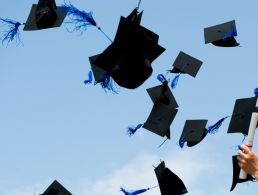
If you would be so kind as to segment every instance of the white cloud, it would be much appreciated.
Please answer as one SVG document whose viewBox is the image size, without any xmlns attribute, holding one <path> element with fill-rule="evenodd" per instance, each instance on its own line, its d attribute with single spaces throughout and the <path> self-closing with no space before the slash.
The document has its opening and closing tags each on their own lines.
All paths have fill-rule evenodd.
<svg viewBox="0 0 258 195">
<path fill-rule="evenodd" d="M 158 184 L 154 170 L 152 164 L 158 165 L 160 161 L 160 157 L 153 155 L 141 155 L 132 161 L 114 171 L 107 176 L 96 181 L 91 181 L 87 180 L 82 183 L 82 189 L 77 193 L 80 195 L 85 195 L 89 194 L 96 195 L 122 195 L 122 193 L 118 190 L 121 185 L 128 188 L 133 190 L 145 188 L 155 186 Z M 214 163 L 208 161 L 209 158 L 205 158 L 205 154 L 208 155 L 203 150 L 201 153 L 199 149 L 198 153 L 187 149 L 186 151 L 172 152 L 164 159 L 167 167 L 181 178 L 187 187 L 193 188 L 190 194 L 193 195 L 200 195 L 205 194 L 200 190 L 193 187 L 197 182 L 201 178 L 206 174 L 211 173 L 213 168 L 216 167 Z M 155 195 L 160 194 L 159 188 L 155 188 L 145 193 L 147 195 Z"/>
</svg>

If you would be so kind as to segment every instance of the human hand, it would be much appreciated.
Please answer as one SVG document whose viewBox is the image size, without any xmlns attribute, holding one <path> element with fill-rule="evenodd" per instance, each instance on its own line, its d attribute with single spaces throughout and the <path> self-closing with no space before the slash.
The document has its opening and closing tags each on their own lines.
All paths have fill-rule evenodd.
<svg viewBox="0 0 258 195">
<path fill-rule="evenodd" d="M 237 157 L 239 166 L 247 173 L 253 176 L 258 180 L 258 156 L 251 150 L 251 146 L 247 145 L 241 145 L 240 148 L 239 152 L 238 150 L 238 155 Z"/>
</svg>

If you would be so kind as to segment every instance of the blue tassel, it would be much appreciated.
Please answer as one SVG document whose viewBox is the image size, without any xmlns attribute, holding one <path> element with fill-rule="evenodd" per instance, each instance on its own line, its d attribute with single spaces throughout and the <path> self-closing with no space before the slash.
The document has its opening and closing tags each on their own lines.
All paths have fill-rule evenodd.
<svg viewBox="0 0 258 195">
<path fill-rule="evenodd" d="M 186 141 L 184 139 L 180 139 L 178 143 L 181 149 L 182 148 L 183 148 Z"/>
<path fill-rule="evenodd" d="M 213 125 L 212 125 L 207 128 L 206 127 L 206 132 L 210 134 L 215 134 L 218 130 L 221 125 L 222 125 L 223 121 L 229 117 L 230 116 L 227 116 L 221 119 Z"/>
<path fill-rule="evenodd" d="M 258 97 L 258 88 L 255 88 L 254 91 L 255 96 Z"/>
<path fill-rule="evenodd" d="M 141 128 L 143 124 L 139 124 L 135 127 L 132 126 L 128 127 L 127 132 L 129 136 L 131 136 L 135 134 L 137 130 Z"/>
<path fill-rule="evenodd" d="M 230 31 L 225 34 L 223 38 L 224 40 L 231 37 L 237 36 L 237 32 L 235 27 L 233 27 Z"/>
<path fill-rule="evenodd" d="M 91 84 L 93 79 L 92 75 L 92 71 L 90 70 L 88 73 L 88 80 L 86 80 L 85 79 L 84 84 Z"/>
<path fill-rule="evenodd" d="M 120 187 L 120 190 L 126 195 L 135 195 L 143 193 L 149 190 L 150 190 L 150 188 L 137 190 L 135 191 L 129 192 L 124 189 L 125 188 Z"/>
<path fill-rule="evenodd" d="M 179 74 L 175 76 L 171 82 L 171 88 L 174 89 L 176 88 L 179 78 L 181 74 L 179 72 Z"/>
<path fill-rule="evenodd" d="M 96 26 L 97 28 L 97 25 L 94 19 L 93 20 L 92 12 L 88 12 L 82 11 L 78 9 L 69 2 L 68 5 L 65 1 L 64 5 L 61 6 L 65 8 L 68 10 L 67 15 L 69 17 L 70 21 L 65 22 L 67 23 L 71 23 L 75 25 L 73 31 L 81 31 L 81 33 L 84 31 L 86 31 L 88 26 Z"/>
<path fill-rule="evenodd" d="M 107 91 L 107 90 L 112 92 L 116 94 L 118 94 L 118 92 L 115 88 L 113 84 L 113 81 L 110 74 L 109 73 L 105 73 L 103 76 L 103 77 L 100 83 L 102 87 L 105 91 L 106 93 Z"/>
<path fill-rule="evenodd" d="M 1 36 L 2 42 L 3 45 L 6 40 L 7 43 L 7 47 L 8 45 L 15 37 L 17 45 L 19 45 L 21 42 L 19 35 L 20 34 L 19 29 L 20 25 L 22 25 L 21 23 L 10 19 L 6 19 L 0 18 L 0 20 L 3 24 L 8 26 L 9 30 L 4 31 L 4 33 L 2 37 Z"/>
<path fill-rule="evenodd" d="M 162 83 L 166 81 L 166 79 L 164 75 L 162 74 L 158 74 L 157 76 L 157 80 L 158 80 Z"/>
</svg>

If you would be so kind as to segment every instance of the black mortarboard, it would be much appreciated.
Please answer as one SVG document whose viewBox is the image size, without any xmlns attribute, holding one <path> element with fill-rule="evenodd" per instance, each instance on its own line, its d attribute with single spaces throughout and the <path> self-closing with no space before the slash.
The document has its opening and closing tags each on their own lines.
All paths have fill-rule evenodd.
<svg viewBox="0 0 258 195">
<path fill-rule="evenodd" d="M 37 4 L 33 4 L 28 18 L 23 29 L 24 31 L 37 30 L 49 28 L 58 27 L 63 23 L 64 18 L 65 18 L 68 11 L 68 9 L 64 7 L 58 6 L 56 6 L 55 0 L 39 0 Z"/>
<path fill-rule="evenodd" d="M 178 105 L 169 87 L 168 88 L 168 84 L 166 81 L 161 85 L 146 89 L 149 95 L 153 102 L 153 103 L 157 101 L 162 102 L 162 103 L 172 107 L 177 108 L 178 106 Z"/>
<path fill-rule="evenodd" d="M 179 142 L 180 147 L 183 148 L 184 143 L 187 142 L 187 146 L 190 147 L 191 147 L 197 144 L 202 141 L 203 138 L 207 135 L 206 126 L 208 120 L 203 119 L 201 120 L 186 120 L 181 136 Z"/>
<path fill-rule="evenodd" d="M 154 170 L 158 181 L 161 193 L 161 195 L 178 195 L 185 194 L 188 192 L 183 182 L 179 177 L 166 167 L 164 161 L 162 161 Z"/>
<path fill-rule="evenodd" d="M 57 181 L 55 180 L 45 191 L 43 194 L 40 195 L 72 195 L 68 190 Z"/>
<path fill-rule="evenodd" d="M 143 123 L 143 128 L 144 128 L 163 137 L 166 136 L 169 140 L 170 138 L 170 126 L 174 119 L 178 111 L 175 107 L 166 105 L 161 102 L 156 101 L 154 104 L 150 114 L 148 118 L 144 124 Z"/>
<path fill-rule="evenodd" d="M 234 47 L 239 45 L 235 39 L 234 36 L 238 36 L 237 35 L 235 20 L 234 20 L 221 24 L 205 28 L 204 27 L 204 31 L 205 43 L 211 43 L 216 46 L 227 47 Z"/>
<path fill-rule="evenodd" d="M 186 73 L 194 77 L 196 76 L 203 62 L 181 51 L 180 52 L 177 57 L 173 64 L 173 69 L 169 72 L 176 73 Z"/>
<path fill-rule="evenodd" d="M 237 155 L 233 156 L 232 156 L 233 172 L 233 176 L 232 185 L 230 191 L 233 191 L 235 187 L 237 184 L 238 183 L 242 183 L 248 181 L 252 181 L 255 179 L 250 175 L 248 174 L 246 179 L 241 179 L 239 178 L 240 170 L 241 170 L 238 164 Z"/>
<path fill-rule="evenodd" d="M 245 135 L 249 134 L 248 133 L 250 123 L 252 114 L 254 112 L 256 112 L 256 107 L 257 97 L 253 97 L 249 98 L 237 99 L 235 102 L 233 113 L 230 122 L 229 127 L 227 133 L 242 133 Z"/>
<path fill-rule="evenodd" d="M 117 32 L 113 43 L 105 50 L 101 53 L 95 61 L 95 65 L 110 73 L 111 76 L 117 84 L 123 87 L 131 89 L 137 88 L 139 86 L 152 74 L 152 69 L 151 64 L 165 49 L 158 45 L 158 40 L 159 36 L 151 31 L 143 27 L 138 24 L 139 20 L 133 19 L 130 13 L 129 18 L 121 17 Z"/>
</svg>

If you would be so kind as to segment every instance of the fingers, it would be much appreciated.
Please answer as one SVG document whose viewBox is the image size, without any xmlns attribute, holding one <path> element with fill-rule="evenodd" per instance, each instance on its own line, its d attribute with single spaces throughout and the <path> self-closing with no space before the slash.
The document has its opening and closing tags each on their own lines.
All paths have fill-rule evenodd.
<svg viewBox="0 0 258 195">
<path fill-rule="evenodd" d="M 239 150 L 238 153 L 238 158 L 242 159 L 242 158 L 246 159 L 247 158 L 247 154 L 243 152 L 246 150 Z"/>
</svg>

